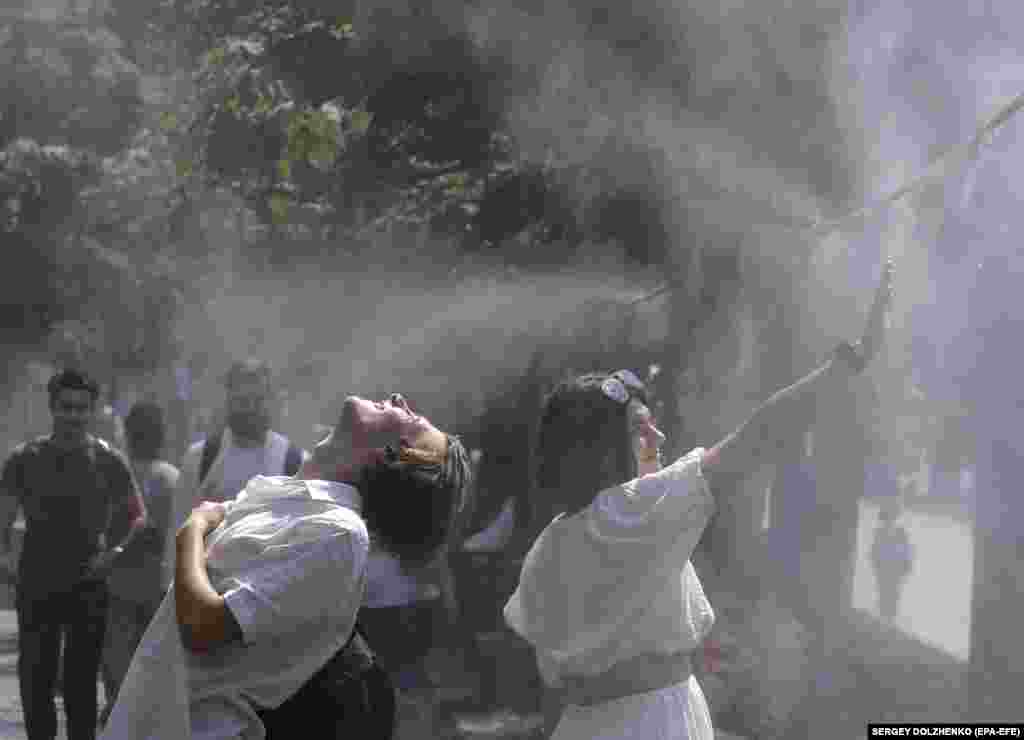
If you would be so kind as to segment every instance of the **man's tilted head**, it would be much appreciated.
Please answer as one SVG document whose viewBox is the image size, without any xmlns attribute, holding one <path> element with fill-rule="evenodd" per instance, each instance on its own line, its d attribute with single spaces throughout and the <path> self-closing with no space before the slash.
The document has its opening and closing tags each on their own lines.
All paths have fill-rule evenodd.
<svg viewBox="0 0 1024 740">
<path fill-rule="evenodd" d="M 471 470 L 469 457 L 459 440 L 440 431 L 424 416 L 416 413 L 404 397 L 396 393 L 381 401 L 371 401 L 353 396 L 346 398 L 338 423 L 315 448 L 309 472 L 324 478 L 350 483 L 359 489 L 363 498 L 363 512 L 370 530 L 382 546 L 406 562 L 417 563 L 428 562 L 447 541 L 456 528 L 458 517 L 465 505 Z"/>
</svg>

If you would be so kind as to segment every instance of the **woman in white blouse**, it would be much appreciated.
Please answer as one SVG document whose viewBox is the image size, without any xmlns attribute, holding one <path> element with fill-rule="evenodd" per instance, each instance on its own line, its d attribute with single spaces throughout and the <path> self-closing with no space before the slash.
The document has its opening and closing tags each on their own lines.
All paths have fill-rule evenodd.
<svg viewBox="0 0 1024 740">
<path fill-rule="evenodd" d="M 714 735 L 707 705 L 688 658 L 713 625 L 714 615 L 689 558 L 715 509 L 715 497 L 736 490 L 736 480 L 752 471 L 777 444 L 802 432 L 812 417 L 817 399 L 839 389 L 862 371 L 882 344 L 886 311 L 891 300 L 892 267 L 888 262 L 883 272 L 862 340 L 857 347 L 842 342 L 825 365 L 768 399 L 732 434 L 709 451 L 699 447 L 662 469 L 656 455 L 663 439 L 650 416 L 642 384 L 631 372 L 584 375 L 560 384 L 546 400 L 538 430 L 536 484 L 538 496 L 559 513 L 539 535 L 523 563 L 519 586 L 504 608 L 507 623 L 535 648 L 539 669 L 547 686 L 559 693 L 565 707 L 552 737 L 556 740 L 632 738 L 712 740 Z"/>
</svg>

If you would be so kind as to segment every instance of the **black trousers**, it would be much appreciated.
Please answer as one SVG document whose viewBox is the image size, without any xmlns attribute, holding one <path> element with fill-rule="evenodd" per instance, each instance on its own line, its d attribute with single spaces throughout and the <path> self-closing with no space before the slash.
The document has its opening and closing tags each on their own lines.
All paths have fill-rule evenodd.
<svg viewBox="0 0 1024 740">
<path fill-rule="evenodd" d="M 108 594 L 106 583 L 93 581 L 81 583 L 66 592 L 42 595 L 20 587 L 16 603 L 19 633 L 18 675 L 28 740 L 54 740 L 57 733 L 55 693 L 58 670 L 58 654 L 63 656 L 63 693 L 69 740 L 95 740 L 97 732 L 97 678 L 105 632 Z M 62 634 L 64 638 L 64 650 L 59 649 Z"/>
<path fill-rule="evenodd" d="M 360 625 L 381 666 L 401 684 L 398 674 L 403 670 L 415 665 L 428 654 L 435 641 L 435 632 L 439 620 L 440 600 L 434 599 L 401 606 L 387 607 L 361 608 L 359 618 Z M 398 688 L 407 688 L 399 684 Z"/>
<path fill-rule="evenodd" d="M 395 689 L 388 675 L 377 661 L 358 625 L 348 643 L 294 695 L 276 709 L 254 708 L 265 726 L 267 740 L 295 740 L 297 728 L 301 728 L 301 737 L 317 740 L 346 740 L 353 737 L 362 740 L 391 740 L 394 732 L 396 713 Z"/>
<path fill-rule="evenodd" d="M 357 677 L 332 685 L 313 680 L 275 710 L 255 709 L 264 725 L 267 740 L 295 740 L 297 729 L 302 737 L 318 740 L 345 740 L 350 737 L 365 740 L 391 740 L 394 731 L 396 710 L 394 689 L 386 672 L 376 664 Z"/>
</svg>

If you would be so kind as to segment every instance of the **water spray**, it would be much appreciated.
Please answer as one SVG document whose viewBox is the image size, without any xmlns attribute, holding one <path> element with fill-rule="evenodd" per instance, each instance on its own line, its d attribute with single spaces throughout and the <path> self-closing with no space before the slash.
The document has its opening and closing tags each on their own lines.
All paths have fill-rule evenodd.
<svg viewBox="0 0 1024 740">
<path fill-rule="evenodd" d="M 969 141 L 952 147 L 934 157 L 922 171 L 899 187 L 875 200 L 854 209 L 834 219 L 801 224 L 762 224 L 798 233 L 812 235 L 822 239 L 838 231 L 849 223 L 859 218 L 865 218 L 881 209 L 892 205 L 919 191 L 926 185 L 945 178 L 948 165 L 977 160 L 985 144 L 999 128 L 1003 126 L 1024 108 L 1024 92 L 1012 99 L 978 127 Z M 672 291 L 672 284 L 666 283 L 626 304 L 629 308 L 653 300 Z"/>
</svg>

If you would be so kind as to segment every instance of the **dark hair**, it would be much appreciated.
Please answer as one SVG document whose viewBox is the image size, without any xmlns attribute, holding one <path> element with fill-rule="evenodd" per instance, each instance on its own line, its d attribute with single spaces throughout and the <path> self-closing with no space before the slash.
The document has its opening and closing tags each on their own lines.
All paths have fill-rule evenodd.
<svg viewBox="0 0 1024 740">
<path fill-rule="evenodd" d="M 85 373 L 77 370 L 67 369 L 57 373 L 48 381 L 47 388 L 50 406 L 54 405 L 57 397 L 62 390 L 83 390 L 89 392 L 93 404 L 99 399 L 99 385 Z"/>
<path fill-rule="evenodd" d="M 163 410 L 158 404 L 146 401 L 137 403 L 132 406 L 124 420 L 124 425 L 127 445 L 130 456 L 140 460 L 154 460 L 158 458 L 165 441 L 165 427 Z"/>
<path fill-rule="evenodd" d="M 389 552 L 397 556 L 404 566 L 426 565 L 458 532 L 469 492 L 471 472 L 469 457 L 460 441 L 449 435 L 447 453 L 443 464 L 402 460 L 398 454 L 390 454 L 382 461 L 364 469 L 357 487 L 363 495 L 363 515 L 369 530 Z"/>
<path fill-rule="evenodd" d="M 224 377 L 224 386 L 229 389 L 245 380 L 252 379 L 262 380 L 269 387 L 271 383 L 271 370 L 269 364 L 261 360 L 250 358 L 245 360 L 232 363 Z"/>
<path fill-rule="evenodd" d="M 600 491 L 637 477 L 637 466 L 632 447 L 628 419 L 628 405 L 609 398 L 602 389 L 602 384 L 612 376 L 604 373 L 588 373 L 560 383 L 545 400 L 538 429 L 535 453 L 535 505 L 538 515 L 549 521 L 554 514 L 565 512 L 571 515 L 585 508 Z M 631 392 L 630 397 L 641 397 Z"/>
</svg>

